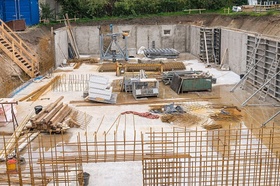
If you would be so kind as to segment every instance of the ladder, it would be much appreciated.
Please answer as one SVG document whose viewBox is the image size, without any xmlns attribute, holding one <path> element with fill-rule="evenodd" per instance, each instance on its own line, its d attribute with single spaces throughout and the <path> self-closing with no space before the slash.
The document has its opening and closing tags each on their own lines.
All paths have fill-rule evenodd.
<svg viewBox="0 0 280 186">
<path fill-rule="evenodd" d="M 28 47 L 18 35 L 14 32 L 0 19 L 0 49 L 4 51 L 7 55 L 11 59 L 30 77 L 33 78 L 39 75 L 40 75 L 39 68 L 39 63 L 37 60 L 35 52 Z"/>
<path fill-rule="evenodd" d="M 268 84 L 264 86 L 262 90 L 260 91 L 260 95 L 259 100 L 264 101 L 265 101 L 266 97 L 269 92 L 269 90 L 272 84 L 272 79 L 271 78 L 276 74 L 277 74 L 277 70 L 279 62 L 279 59 L 275 59 L 277 58 L 277 54 L 276 56 L 273 60 L 267 75 L 266 74 L 265 82 L 268 79 L 271 79 L 271 80 Z"/>
</svg>

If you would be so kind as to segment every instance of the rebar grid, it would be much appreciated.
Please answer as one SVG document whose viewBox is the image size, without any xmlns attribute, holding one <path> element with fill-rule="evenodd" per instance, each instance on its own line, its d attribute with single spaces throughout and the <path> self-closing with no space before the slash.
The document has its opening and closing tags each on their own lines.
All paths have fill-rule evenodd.
<svg viewBox="0 0 280 186">
<path fill-rule="evenodd" d="M 244 126 L 240 126 L 240 128 L 231 128 L 224 130 L 201 131 L 197 130 L 192 131 L 185 128 L 180 130 L 175 129 L 172 131 L 155 131 L 151 130 L 145 133 L 136 131 L 132 134 L 125 131 L 122 133 L 78 133 L 76 137 L 70 141 L 68 137 L 64 135 L 58 135 L 40 134 L 38 138 L 31 143 L 28 144 L 24 152 L 19 153 L 26 159 L 26 165 L 18 165 L 16 174 L 6 174 L 8 165 L 4 163 L 0 166 L 1 177 L 0 181 L 0 185 L 4 185 L 18 183 L 24 185 L 42 185 L 51 184 L 55 185 L 75 183 L 78 185 L 81 181 L 82 163 L 113 162 L 142 161 L 143 170 L 143 185 L 279 185 L 279 165 L 280 131 L 277 127 L 265 128 L 257 128 L 250 130 Z M 7 141 L 7 136 L 3 136 L 1 142 L 2 147 L 8 146 Z M 26 137 L 27 142 L 30 140 Z"/>
</svg>

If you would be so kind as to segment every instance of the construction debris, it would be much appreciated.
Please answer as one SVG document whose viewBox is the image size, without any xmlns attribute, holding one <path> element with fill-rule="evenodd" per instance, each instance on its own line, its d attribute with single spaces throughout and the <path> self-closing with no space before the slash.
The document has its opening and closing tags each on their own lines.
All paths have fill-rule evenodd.
<svg viewBox="0 0 280 186">
<path fill-rule="evenodd" d="M 174 103 L 166 105 L 150 105 L 150 112 L 157 113 L 172 114 L 186 113 L 181 106 L 177 105 L 174 105 Z"/>
<path fill-rule="evenodd" d="M 185 114 L 166 114 L 162 116 L 161 117 L 161 121 L 167 123 L 174 124 L 183 127 L 188 127 L 196 125 L 198 125 L 201 121 L 203 119 L 193 114 L 187 113 L 183 113 Z"/>
<path fill-rule="evenodd" d="M 212 130 L 219 129 L 223 128 L 221 124 L 213 123 L 209 122 L 211 123 L 202 124 L 204 125 L 201 126 L 207 130 Z"/>
<path fill-rule="evenodd" d="M 138 115 L 139 116 L 151 119 L 157 119 L 160 117 L 157 115 L 153 114 L 149 112 L 139 113 L 141 112 L 129 111 L 124 111 L 126 112 L 122 112 L 121 115 L 128 114 Z"/>
<path fill-rule="evenodd" d="M 44 108 L 36 115 L 30 118 L 30 122 L 26 127 L 30 129 L 35 129 L 42 132 L 46 132 L 53 133 L 51 132 L 60 133 L 70 128 L 70 126 L 74 126 L 74 125 L 79 127 L 80 125 L 74 121 L 71 117 L 72 115 L 71 116 L 72 109 L 66 104 L 60 103 L 60 102 L 63 98 L 63 96 L 60 96 L 55 102 L 51 103 Z"/>
<path fill-rule="evenodd" d="M 215 121 L 232 121 L 237 122 L 241 120 L 242 116 L 240 113 L 240 111 L 235 108 L 225 108 L 221 109 L 218 113 L 211 114 L 210 117 L 212 119 Z"/>
<path fill-rule="evenodd" d="M 100 61 L 96 58 L 91 58 L 93 57 L 89 58 L 77 58 L 79 59 L 75 58 L 73 59 L 69 59 L 68 58 L 67 63 L 97 63 Z"/>
<path fill-rule="evenodd" d="M 161 58 L 174 59 L 178 57 L 179 56 L 179 52 L 175 49 L 171 48 L 165 48 L 161 49 L 159 48 L 157 49 L 154 48 L 150 49 L 145 49 L 143 50 L 144 54 L 146 57 L 154 59 L 155 58 Z"/>
</svg>

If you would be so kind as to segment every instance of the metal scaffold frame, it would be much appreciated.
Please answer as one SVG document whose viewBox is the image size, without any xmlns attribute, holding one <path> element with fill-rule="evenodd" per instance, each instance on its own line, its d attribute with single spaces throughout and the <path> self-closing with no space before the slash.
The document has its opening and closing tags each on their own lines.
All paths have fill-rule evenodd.
<svg viewBox="0 0 280 186">
<path fill-rule="evenodd" d="M 280 44 L 278 41 L 272 40 L 266 38 L 262 38 L 260 34 L 255 36 L 251 35 L 248 35 L 247 40 L 247 64 L 246 66 L 247 70 L 240 81 L 231 89 L 231 92 L 234 92 L 235 89 L 240 86 L 243 88 L 246 86 L 255 88 L 256 89 L 242 104 L 242 106 L 250 105 L 248 103 L 253 97 L 257 97 L 259 94 L 258 100 L 267 105 L 266 99 L 268 95 L 269 96 L 277 100 L 280 100 L 280 91 L 279 93 L 280 85 L 280 78 L 279 80 L 280 72 L 280 68 L 279 64 L 280 60 Z M 263 128 L 268 123 L 274 119 L 280 113 L 277 112 L 261 125 Z"/>
<path fill-rule="evenodd" d="M 100 35 L 99 33 L 100 41 L 100 59 L 101 61 L 106 60 L 111 60 L 114 62 L 116 62 L 118 60 L 123 60 L 128 61 L 127 39 L 127 34 L 125 33 L 113 33 L 113 29 L 111 24 L 110 27 L 111 33 L 105 34 L 107 35 L 102 34 L 100 29 L 99 27 Z M 121 36 L 123 40 L 124 38 L 124 46 L 123 48 L 119 45 L 118 40 Z M 104 41 L 107 36 L 108 39 L 108 37 L 110 38 L 110 42 L 108 46 L 106 46 L 104 45 Z M 114 47 L 113 49 L 111 48 Z"/>
</svg>

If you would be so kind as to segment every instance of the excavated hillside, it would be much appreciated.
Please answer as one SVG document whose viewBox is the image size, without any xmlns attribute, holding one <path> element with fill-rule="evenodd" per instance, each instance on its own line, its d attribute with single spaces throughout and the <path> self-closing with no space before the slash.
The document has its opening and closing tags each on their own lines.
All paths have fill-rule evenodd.
<svg viewBox="0 0 280 186">
<path fill-rule="evenodd" d="M 73 22 L 71 26 L 78 26 L 82 25 L 86 26 L 95 25 L 107 26 L 110 24 L 118 25 L 116 24 L 141 25 L 166 24 L 190 24 L 199 26 L 214 27 L 218 26 L 231 28 L 232 29 L 238 29 L 246 31 L 253 32 L 272 37 L 280 38 L 280 15 L 274 16 L 249 16 L 236 14 L 227 16 L 214 14 L 200 14 L 198 15 L 172 16 L 168 17 L 153 17 L 129 19 L 117 19 L 105 21 L 93 21 L 85 23 L 77 23 Z M 18 33 L 22 39 L 36 51 L 40 60 L 40 66 L 42 74 L 46 73 L 49 69 L 53 67 L 54 61 L 54 54 L 52 41 L 51 28 L 56 29 L 65 25 L 61 23 L 62 24 L 50 25 L 44 25 L 28 28 L 23 32 Z M 11 91 L 24 82 L 28 81 L 28 77 L 23 73 L 19 67 L 15 64 L 0 50 L 0 60 L 2 63 L 0 66 L 0 97 L 6 97 Z"/>
</svg>

